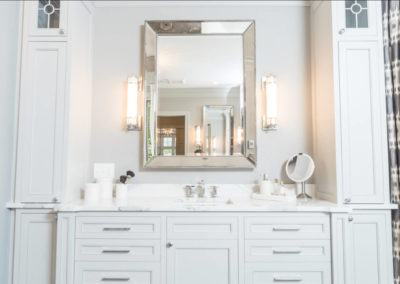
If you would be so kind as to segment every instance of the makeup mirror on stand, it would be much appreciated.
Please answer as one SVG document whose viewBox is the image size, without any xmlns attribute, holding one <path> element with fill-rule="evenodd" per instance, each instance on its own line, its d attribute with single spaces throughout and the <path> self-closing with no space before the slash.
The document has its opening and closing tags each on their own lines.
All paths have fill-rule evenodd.
<svg viewBox="0 0 400 284">
<path fill-rule="evenodd" d="M 299 153 L 294 155 L 287 161 L 286 166 L 286 171 L 287 175 L 292 181 L 296 182 L 298 186 L 301 185 L 301 193 L 296 198 L 303 199 L 312 199 L 312 197 L 307 194 L 305 190 L 305 182 L 311 177 L 313 173 L 315 168 L 315 164 L 310 156 L 304 153 Z"/>
</svg>

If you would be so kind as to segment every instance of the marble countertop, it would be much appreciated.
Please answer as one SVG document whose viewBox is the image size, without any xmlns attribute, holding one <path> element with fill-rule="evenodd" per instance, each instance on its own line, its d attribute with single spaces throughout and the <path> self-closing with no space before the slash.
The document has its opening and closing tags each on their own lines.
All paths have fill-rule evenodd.
<svg viewBox="0 0 400 284">
<path fill-rule="evenodd" d="M 105 200 L 94 203 L 88 203 L 83 200 L 79 200 L 74 202 L 57 204 L 33 204 L 11 203 L 7 204 L 9 208 L 22 209 L 36 208 L 39 209 L 51 209 L 56 212 L 97 212 L 101 211 L 114 212 L 185 212 L 189 211 L 198 212 L 337 212 L 350 212 L 351 208 L 344 206 L 339 206 L 336 204 L 321 200 L 299 201 L 295 203 L 290 203 L 270 201 L 245 199 L 246 200 L 224 200 L 220 199 L 201 201 L 188 201 L 184 199 L 164 198 L 157 197 L 153 198 L 138 198 L 125 201 L 110 200 L 110 201 Z"/>
<path fill-rule="evenodd" d="M 83 200 L 78 200 L 70 202 L 54 204 L 36 203 L 7 203 L 6 207 L 10 209 L 50 209 L 56 212 L 100 212 L 104 211 L 111 212 L 217 212 L 329 212 L 342 213 L 351 212 L 356 206 L 345 206 L 317 199 L 313 199 L 305 202 L 300 200 L 293 202 L 258 200 L 252 198 L 254 191 L 254 185 L 218 185 L 218 198 L 205 198 L 201 199 L 195 198 L 188 199 L 183 197 L 183 185 L 143 185 L 132 186 L 128 192 L 128 196 L 125 201 L 109 200 L 104 200 L 94 203 L 88 203 Z M 379 206 L 375 209 L 395 209 L 399 206 L 392 204 Z"/>
</svg>

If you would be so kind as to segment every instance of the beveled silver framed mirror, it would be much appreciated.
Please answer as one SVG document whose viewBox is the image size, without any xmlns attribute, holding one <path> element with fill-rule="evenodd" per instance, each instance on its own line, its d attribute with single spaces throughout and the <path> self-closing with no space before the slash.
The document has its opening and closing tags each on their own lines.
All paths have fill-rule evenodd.
<svg viewBox="0 0 400 284">
<path fill-rule="evenodd" d="M 256 126 L 255 61 L 255 21 L 145 21 L 144 60 L 144 167 L 151 168 L 253 168 L 256 163 Z"/>
</svg>

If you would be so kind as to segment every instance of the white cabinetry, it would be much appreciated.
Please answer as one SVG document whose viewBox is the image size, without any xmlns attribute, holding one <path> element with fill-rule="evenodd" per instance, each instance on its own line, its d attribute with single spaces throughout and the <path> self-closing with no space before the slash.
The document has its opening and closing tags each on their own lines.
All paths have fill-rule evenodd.
<svg viewBox="0 0 400 284">
<path fill-rule="evenodd" d="M 171 246 L 167 250 L 167 284 L 184 284 L 188 283 L 195 284 L 201 284 L 205 283 L 214 284 L 238 284 L 238 265 L 237 240 L 170 240 L 167 246 Z"/>
<path fill-rule="evenodd" d="M 370 210 L 372 211 L 356 211 L 350 214 L 343 214 L 333 215 L 332 222 L 332 233 L 333 272 L 334 284 L 382 284 L 393 283 L 393 272 L 391 242 L 391 235 L 390 230 L 391 226 L 390 211 Z"/>
<path fill-rule="evenodd" d="M 382 47 L 376 41 L 339 41 L 339 63 L 340 103 L 341 142 L 342 150 L 341 160 L 343 199 L 345 203 L 384 203 L 384 191 L 388 191 L 387 174 L 387 145 L 385 119 L 385 103 L 384 90 L 382 85 L 383 71 L 379 63 L 381 53 L 377 50 Z"/>
<path fill-rule="evenodd" d="M 65 94 L 66 60 L 66 42 L 36 42 L 30 41 L 25 44 L 22 60 L 21 85 L 19 114 L 17 170 L 16 189 L 16 199 L 23 202 L 53 202 L 59 200 L 62 186 L 63 173 L 65 169 L 63 159 L 64 153 Z"/>
<path fill-rule="evenodd" d="M 26 1 L 24 7 L 25 12 L 27 16 L 26 19 L 26 23 L 28 26 L 28 32 L 29 36 L 67 36 L 68 12 L 68 1 L 52 0 L 41 0 L 39 1 Z"/>
<path fill-rule="evenodd" d="M 14 258 L 13 284 L 30 284 L 34 283 L 47 284 L 54 284 L 55 276 L 55 260 L 56 236 L 57 230 L 56 223 L 56 214 L 43 210 L 25 210 L 21 209 L 16 211 L 16 224 Z"/>
<path fill-rule="evenodd" d="M 316 163 L 316 183 L 318 187 L 318 195 L 333 202 L 351 204 L 390 204 L 389 195 L 385 88 L 384 84 L 381 3 L 377 1 L 319 1 L 312 4 L 312 53 L 314 126 L 313 131 L 314 138 L 313 153 Z"/>
</svg>

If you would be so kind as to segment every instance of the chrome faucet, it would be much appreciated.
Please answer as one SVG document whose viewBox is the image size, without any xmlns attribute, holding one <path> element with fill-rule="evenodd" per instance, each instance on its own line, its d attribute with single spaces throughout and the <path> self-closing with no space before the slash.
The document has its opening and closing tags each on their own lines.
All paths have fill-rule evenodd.
<svg viewBox="0 0 400 284">
<path fill-rule="evenodd" d="M 196 189 L 196 191 L 198 198 L 203 198 L 205 195 L 205 189 L 204 180 L 202 180 L 197 184 Z"/>
</svg>

